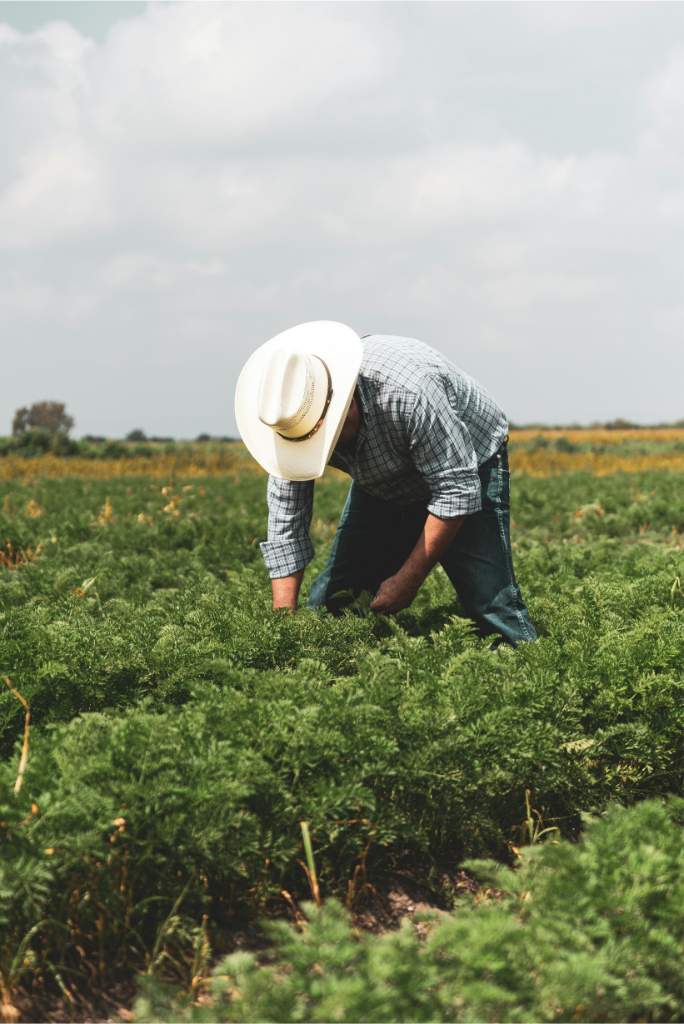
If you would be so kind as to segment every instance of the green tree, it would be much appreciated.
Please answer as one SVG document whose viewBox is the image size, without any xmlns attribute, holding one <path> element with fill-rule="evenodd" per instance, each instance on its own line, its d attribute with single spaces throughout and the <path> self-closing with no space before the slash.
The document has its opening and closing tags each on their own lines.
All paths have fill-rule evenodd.
<svg viewBox="0 0 684 1024">
<path fill-rule="evenodd" d="M 30 408 L 23 407 L 15 411 L 12 428 L 13 437 L 19 437 L 30 429 L 37 429 L 45 431 L 53 436 L 60 434 L 67 435 L 74 425 L 74 419 L 66 413 L 66 408 L 64 403 L 52 401 L 40 401 L 32 404 Z"/>
</svg>

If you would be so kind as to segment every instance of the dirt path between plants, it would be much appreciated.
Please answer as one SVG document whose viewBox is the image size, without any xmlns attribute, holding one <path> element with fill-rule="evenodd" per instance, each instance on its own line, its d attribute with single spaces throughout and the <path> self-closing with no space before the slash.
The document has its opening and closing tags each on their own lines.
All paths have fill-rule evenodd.
<svg viewBox="0 0 684 1024">
<path fill-rule="evenodd" d="M 368 884 L 359 892 L 354 909 L 353 922 L 360 931 L 378 934 L 399 928 L 404 919 L 426 910 L 449 911 L 458 897 L 477 892 L 481 888 L 476 879 L 464 871 L 438 871 L 436 880 L 429 886 L 425 880 L 425 873 L 407 864 L 376 885 Z M 11 1024 L 38 1022 L 50 1024 L 112 1024 L 133 1020 L 132 1007 L 138 992 L 134 974 L 122 971 L 106 991 L 95 990 L 85 993 L 63 974 L 62 981 L 70 999 L 61 991 L 53 974 L 48 971 L 37 973 L 31 987 L 21 987 L 13 993 L 17 1016 L 11 1019 Z M 223 950 L 213 958 L 217 964 L 226 954 L 241 950 L 264 954 L 271 946 L 257 919 L 246 917 L 219 929 Z M 285 919 L 294 924 L 302 914 L 284 899 L 269 901 L 262 916 L 272 919 Z M 179 981 L 172 974 L 161 974 L 170 984 Z M 500 896 L 499 890 L 487 889 L 486 896 Z M 420 935 L 423 926 L 419 922 L 416 927 Z"/>
</svg>

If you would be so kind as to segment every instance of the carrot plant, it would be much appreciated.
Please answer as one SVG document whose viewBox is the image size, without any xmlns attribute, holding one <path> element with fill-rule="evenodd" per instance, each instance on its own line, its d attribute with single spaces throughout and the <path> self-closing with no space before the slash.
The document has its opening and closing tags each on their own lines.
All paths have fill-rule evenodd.
<svg viewBox="0 0 684 1024">
<path fill-rule="evenodd" d="M 242 952 L 224 958 L 213 971 L 202 1003 L 170 986 L 146 986 L 135 1007 L 136 1020 L 182 1022 L 338 1021 L 445 1022 L 463 1021 L 570 1022 L 645 1020 L 679 1021 L 684 1011 L 684 982 L 681 969 L 681 945 L 684 940 L 684 870 L 681 819 L 684 803 L 672 800 L 668 807 L 652 800 L 628 811 L 613 807 L 603 820 L 590 822 L 582 844 L 545 844 L 514 871 L 484 862 L 471 866 L 504 889 L 498 900 L 477 892 L 475 899 L 460 902 L 451 914 L 424 912 L 404 921 L 401 931 L 378 936 L 357 933 L 339 902 L 329 901 L 323 908 L 304 904 L 308 919 L 296 928 L 282 922 L 265 925 L 272 945 L 264 958 Z"/>
<path fill-rule="evenodd" d="M 26 708 L 4 683 L 0 696 L 0 945 L 4 999 L 41 978 L 76 997 L 81 990 L 104 991 L 118 979 L 143 971 L 153 985 L 171 972 L 196 994 L 200 968 L 232 923 L 310 898 L 313 888 L 327 907 L 333 899 L 357 908 L 409 855 L 427 877 L 431 863 L 455 867 L 467 857 L 516 864 L 521 835 L 565 851 L 589 818 L 616 804 L 652 806 L 682 790 L 684 767 L 684 604 L 677 582 L 684 577 L 684 485 L 677 474 L 514 478 L 512 519 L 516 569 L 540 643 L 492 652 L 474 634 L 444 573 L 434 570 L 411 608 L 394 617 L 363 616 L 364 599 L 340 618 L 304 611 L 286 618 L 270 611 L 270 587 L 258 547 L 266 535 L 265 477 L 242 473 L 202 477 L 11 480 L 0 495 L 0 541 L 4 551 L 33 551 L 36 557 L 0 567 L 0 673 L 26 701 Z M 318 550 L 303 590 L 323 567 L 348 484 L 334 472 L 317 483 L 312 533 Z M 20 791 L 16 791 L 28 710 L 31 726 Z"/>
</svg>

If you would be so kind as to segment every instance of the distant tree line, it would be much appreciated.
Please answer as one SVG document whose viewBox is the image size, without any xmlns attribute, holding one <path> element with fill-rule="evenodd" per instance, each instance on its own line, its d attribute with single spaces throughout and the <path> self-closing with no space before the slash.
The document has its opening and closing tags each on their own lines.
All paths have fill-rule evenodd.
<svg viewBox="0 0 684 1024">
<path fill-rule="evenodd" d="M 43 430 L 53 436 L 60 434 L 67 435 L 74 425 L 73 417 L 67 415 L 65 404 L 53 401 L 42 401 L 33 404 L 30 408 L 24 407 L 16 410 L 12 426 L 12 435 L 17 438 L 23 435 L 30 430 Z"/>
<path fill-rule="evenodd" d="M 36 457 L 50 452 L 62 456 L 83 455 L 93 457 L 117 458 L 130 454 L 130 446 L 135 446 L 135 455 L 152 455 L 158 445 L 175 446 L 177 442 L 172 436 L 149 436 L 141 429 L 137 428 L 129 432 L 123 441 L 94 435 L 85 435 L 79 442 L 69 437 L 69 433 L 75 427 L 74 418 L 67 413 L 65 403 L 54 401 L 40 401 L 16 410 L 12 423 L 12 438 L 0 438 L 0 456 L 12 453 L 26 457 Z M 197 437 L 196 442 L 213 442 L 234 443 L 240 439 L 228 436 L 213 436 L 203 432 Z"/>
<path fill-rule="evenodd" d="M 2 453 L 7 454 L 8 450 L 13 450 L 17 453 L 29 457 L 40 455 L 51 451 L 55 454 L 64 456 L 76 454 L 78 450 L 78 443 L 69 438 L 68 434 L 74 425 L 73 417 L 67 414 L 64 403 L 53 401 L 40 401 L 16 410 L 12 424 L 12 443 L 2 445 Z"/>
<path fill-rule="evenodd" d="M 180 442 L 169 436 L 147 436 L 144 430 L 135 427 L 121 440 L 86 434 L 80 442 L 68 437 L 75 424 L 73 417 L 67 413 L 65 403 L 54 401 L 40 401 L 16 410 L 12 423 L 12 438 L 0 438 L 0 456 L 14 453 L 28 457 L 34 457 L 50 452 L 59 456 L 82 455 L 92 457 L 117 458 L 130 454 L 130 446 L 135 446 L 135 455 L 152 455 L 156 449 L 150 446 L 163 444 L 171 448 Z M 652 425 L 641 425 L 621 418 L 607 422 L 590 424 L 590 429 L 623 430 L 684 428 L 684 418 L 675 422 Z M 579 424 L 552 425 L 540 423 L 517 424 L 510 422 L 510 430 L 569 430 L 587 429 Z M 194 443 L 236 443 L 239 438 L 200 433 Z"/>
<path fill-rule="evenodd" d="M 663 422 L 655 424 L 639 424 L 621 418 L 606 422 L 593 422 L 588 425 L 575 423 L 554 425 L 545 423 L 535 422 L 523 424 L 509 422 L 509 430 L 582 430 L 586 429 L 601 430 L 617 430 L 670 429 L 684 429 L 684 418 L 671 423 Z"/>
<path fill-rule="evenodd" d="M 158 437 L 156 436 L 148 437 L 142 429 L 134 429 L 127 434 L 124 440 L 129 443 L 144 443 L 148 442 L 155 443 L 164 443 L 173 442 L 177 439 L 170 437 Z M 235 442 L 241 439 L 228 436 L 215 436 L 205 433 L 201 433 L 195 440 L 198 442 L 221 441 L 226 442 Z"/>
</svg>

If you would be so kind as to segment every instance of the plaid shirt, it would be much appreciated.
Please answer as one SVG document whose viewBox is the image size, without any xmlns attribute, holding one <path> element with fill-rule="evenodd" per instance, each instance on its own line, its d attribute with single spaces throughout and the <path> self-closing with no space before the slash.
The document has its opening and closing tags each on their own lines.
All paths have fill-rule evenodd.
<svg viewBox="0 0 684 1024">
<path fill-rule="evenodd" d="M 429 511 L 443 520 L 471 514 L 482 509 L 478 466 L 495 454 L 507 436 L 507 419 L 487 391 L 439 353 L 419 341 L 394 336 L 370 335 L 364 339 L 364 353 L 356 390 L 363 414 L 355 444 L 334 449 L 328 464 L 348 473 L 359 486 L 372 495 L 402 504 L 425 500 Z M 305 567 L 315 555 L 309 535 L 313 507 L 314 481 L 287 481 L 270 476 L 268 487 L 268 540 L 260 545 L 271 578 L 285 577 Z"/>
</svg>

